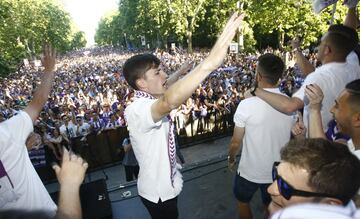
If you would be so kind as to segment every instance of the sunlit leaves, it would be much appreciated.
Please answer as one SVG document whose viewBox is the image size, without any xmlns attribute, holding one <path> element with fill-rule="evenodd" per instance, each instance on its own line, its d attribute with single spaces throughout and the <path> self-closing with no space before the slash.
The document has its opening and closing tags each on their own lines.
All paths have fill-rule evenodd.
<svg viewBox="0 0 360 219">
<path fill-rule="evenodd" d="M 52 44 L 59 52 L 64 52 L 75 48 L 79 48 L 80 45 L 84 46 L 84 42 L 80 35 L 73 31 L 69 14 L 65 12 L 61 6 L 54 0 L 0 0 L 0 55 L 4 68 L 0 67 L 0 73 L 6 73 L 10 70 L 14 70 L 20 61 L 24 58 L 34 59 L 39 55 L 45 42 Z M 81 43 L 76 45 L 76 43 Z"/>
</svg>

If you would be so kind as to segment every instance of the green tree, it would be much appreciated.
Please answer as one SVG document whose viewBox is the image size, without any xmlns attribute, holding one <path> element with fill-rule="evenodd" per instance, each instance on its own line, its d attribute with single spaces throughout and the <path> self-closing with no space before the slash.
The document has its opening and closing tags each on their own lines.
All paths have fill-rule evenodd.
<svg viewBox="0 0 360 219">
<path fill-rule="evenodd" d="M 115 26 L 113 22 L 116 17 L 117 15 L 118 17 L 118 12 L 116 11 L 114 11 L 107 14 L 100 19 L 96 32 L 95 37 L 95 41 L 98 45 L 102 46 L 105 45 L 113 45 L 114 43 L 114 35 L 113 30 L 115 27 Z"/>
<path fill-rule="evenodd" d="M 284 48 L 285 38 L 292 38 L 299 35 L 303 40 L 303 44 L 307 46 L 316 41 L 320 35 L 326 31 L 331 15 L 330 13 L 331 7 L 326 9 L 319 15 L 314 15 L 312 8 L 311 3 L 305 0 L 265 0 L 259 1 L 248 0 L 244 1 L 250 24 L 253 27 L 257 26 L 257 35 L 265 35 L 275 33 L 277 36 L 279 48 Z M 337 18 L 335 22 L 342 22 L 345 14 L 344 7 L 339 6 L 337 13 L 341 14 Z M 263 37 L 257 37 L 258 39 Z"/>
<path fill-rule="evenodd" d="M 72 37 L 71 43 L 70 44 L 71 50 L 75 50 L 85 47 L 87 42 L 85 37 L 85 33 L 83 31 L 79 31 L 75 33 Z"/>
<path fill-rule="evenodd" d="M 0 73 L 5 74 L 10 71 L 14 71 L 21 59 L 26 58 L 35 59 L 37 55 L 41 52 L 43 44 L 46 42 L 51 44 L 60 52 L 68 51 L 71 47 L 72 36 L 76 36 L 71 31 L 71 22 L 69 14 L 65 12 L 61 5 L 54 0 L 0 0 L 0 45 L 1 63 Z"/>
</svg>

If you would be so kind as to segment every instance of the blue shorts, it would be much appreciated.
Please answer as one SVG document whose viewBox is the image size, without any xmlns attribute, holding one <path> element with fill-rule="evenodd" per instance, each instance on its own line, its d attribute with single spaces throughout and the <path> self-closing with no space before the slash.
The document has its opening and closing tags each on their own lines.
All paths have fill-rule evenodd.
<svg viewBox="0 0 360 219">
<path fill-rule="evenodd" d="M 271 202 L 271 198 L 268 192 L 267 193 L 267 188 L 272 184 L 264 184 L 254 183 L 236 174 L 234 182 L 233 191 L 234 194 L 236 198 L 239 202 L 248 203 L 250 202 L 257 189 L 260 188 L 261 194 L 261 196 L 263 204 L 267 206 Z"/>
</svg>

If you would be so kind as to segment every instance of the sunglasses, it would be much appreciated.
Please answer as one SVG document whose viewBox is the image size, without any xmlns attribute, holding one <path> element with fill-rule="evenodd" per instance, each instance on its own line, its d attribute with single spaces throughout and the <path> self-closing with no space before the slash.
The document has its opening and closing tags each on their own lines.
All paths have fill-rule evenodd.
<svg viewBox="0 0 360 219">
<path fill-rule="evenodd" d="M 287 200 L 289 200 L 292 196 L 311 197 L 326 197 L 335 198 L 340 200 L 344 203 L 347 203 L 346 198 L 328 194 L 324 193 L 319 193 L 311 192 L 300 190 L 295 189 L 278 174 L 277 168 L 280 163 L 281 162 L 274 162 L 272 171 L 272 175 L 273 181 L 277 180 L 277 184 L 280 194 Z"/>
</svg>

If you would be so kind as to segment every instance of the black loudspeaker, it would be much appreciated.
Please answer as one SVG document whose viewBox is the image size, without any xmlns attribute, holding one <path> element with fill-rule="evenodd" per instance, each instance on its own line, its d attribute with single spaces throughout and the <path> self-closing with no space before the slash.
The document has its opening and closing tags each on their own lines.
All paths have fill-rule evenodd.
<svg viewBox="0 0 360 219">
<path fill-rule="evenodd" d="M 86 184 L 83 184 L 80 189 L 80 195 L 83 217 L 85 219 L 112 219 L 112 212 L 111 205 L 107 189 L 106 183 L 104 179 L 100 179 Z"/>
<path fill-rule="evenodd" d="M 83 219 L 112 219 L 112 210 L 110 201 L 109 196 L 107 190 L 106 183 L 104 179 L 100 179 L 92 182 L 81 185 L 80 190 L 80 196 L 82 211 Z M 51 196 L 56 203 L 58 203 L 58 192 L 50 194 Z"/>
</svg>

